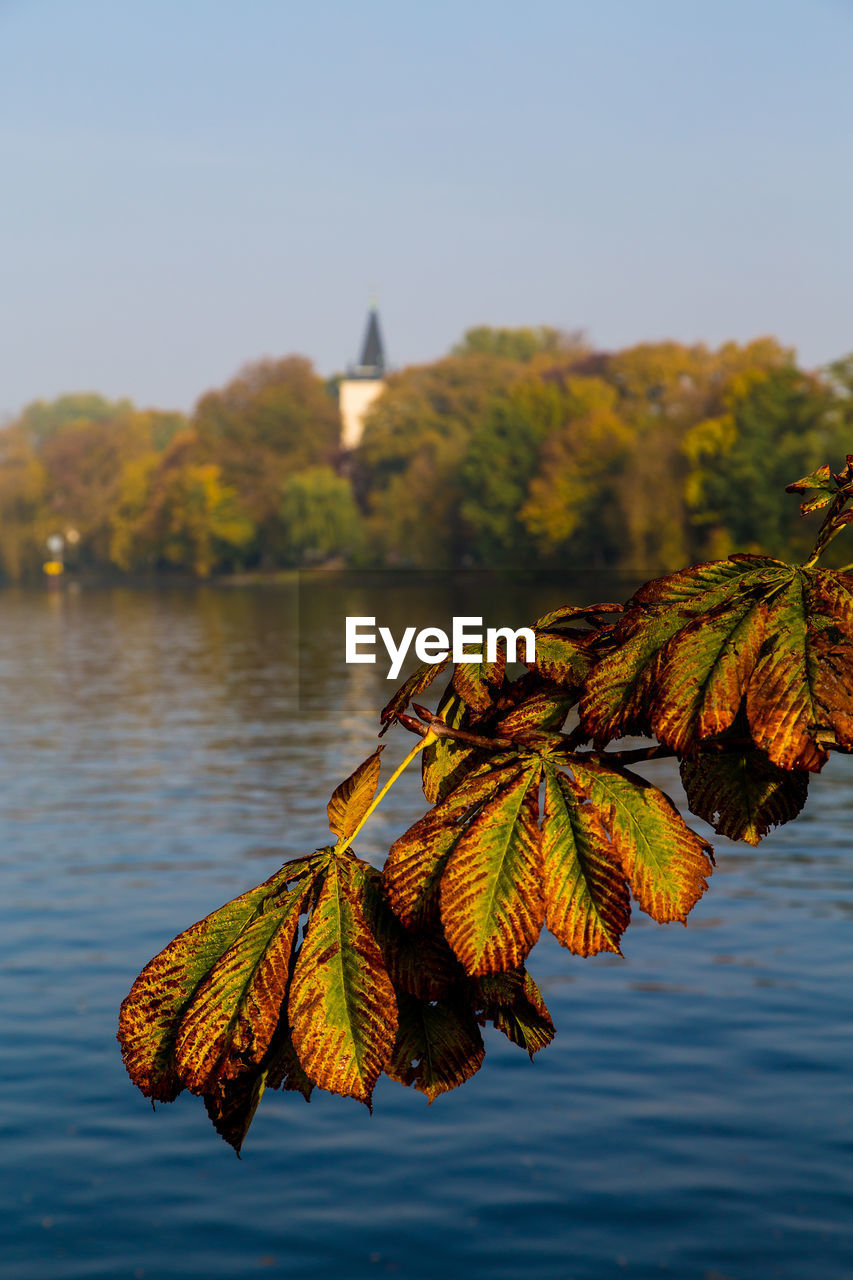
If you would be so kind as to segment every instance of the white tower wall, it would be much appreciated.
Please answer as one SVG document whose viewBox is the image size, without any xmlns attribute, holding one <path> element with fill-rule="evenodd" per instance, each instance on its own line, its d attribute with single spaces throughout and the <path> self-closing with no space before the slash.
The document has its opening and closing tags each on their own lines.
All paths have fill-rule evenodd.
<svg viewBox="0 0 853 1280">
<path fill-rule="evenodd" d="M 341 441 L 343 449 L 355 449 L 361 441 L 366 415 L 370 407 L 384 388 L 384 379 L 345 379 L 339 385 L 339 404 L 342 421 L 342 434 Z"/>
</svg>

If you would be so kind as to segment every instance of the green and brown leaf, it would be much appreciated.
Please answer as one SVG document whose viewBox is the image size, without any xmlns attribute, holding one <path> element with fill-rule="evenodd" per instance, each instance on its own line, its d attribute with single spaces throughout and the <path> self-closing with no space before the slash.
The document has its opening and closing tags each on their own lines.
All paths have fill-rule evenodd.
<svg viewBox="0 0 853 1280">
<path fill-rule="evenodd" d="M 728 730 L 744 706 L 747 730 L 755 744 L 780 768 L 818 771 L 826 761 L 829 743 L 849 750 L 853 743 L 853 577 L 847 574 L 789 566 L 765 558 L 738 556 L 727 561 L 698 566 L 647 585 L 631 600 L 588 678 L 580 705 L 582 720 L 598 744 L 633 732 L 648 733 L 680 755 L 694 755 L 703 742 Z"/>
</svg>

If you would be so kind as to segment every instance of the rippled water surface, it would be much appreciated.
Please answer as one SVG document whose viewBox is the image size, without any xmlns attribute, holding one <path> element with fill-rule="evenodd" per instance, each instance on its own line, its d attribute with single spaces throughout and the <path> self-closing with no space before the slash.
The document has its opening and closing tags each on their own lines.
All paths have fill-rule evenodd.
<svg viewBox="0 0 853 1280">
<path fill-rule="evenodd" d="M 434 1104 L 385 1080 L 377 1090 L 374 1112 L 329 1096 L 266 1095 L 239 1162 L 213 1131 L 198 1100 L 186 1097 L 155 1112 L 126 1079 L 115 1038 L 117 1008 L 140 967 L 180 929 L 272 872 L 283 860 L 325 843 L 324 806 L 333 785 L 372 748 L 376 711 L 388 689 L 382 670 L 341 665 L 343 616 L 350 612 L 426 624 L 438 597 L 372 584 L 295 589 L 95 590 L 3 595 L 0 664 L 2 702 L 0 1108 L 3 1150 L 1 1230 L 4 1280 L 68 1280 L 72 1277 L 416 1277 L 737 1280 L 853 1277 L 853 760 L 834 759 L 813 786 L 807 814 L 753 850 L 718 840 L 716 874 L 686 929 L 637 917 L 625 940 L 626 959 L 577 960 L 545 940 L 530 961 L 558 1026 L 558 1038 L 535 1062 L 492 1033 L 485 1066 L 473 1082 Z M 359 849 L 374 860 L 422 808 L 415 777 L 396 787 Z M 515 585 L 497 622 L 521 621 L 562 598 Z M 488 611 L 468 588 L 452 603 L 456 613 Z M 649 775 L 679 796 L 672 767 L 660 761 Z M 409 746 L 401 732 L 385 754 L 398 760 Z"/>
</svg>

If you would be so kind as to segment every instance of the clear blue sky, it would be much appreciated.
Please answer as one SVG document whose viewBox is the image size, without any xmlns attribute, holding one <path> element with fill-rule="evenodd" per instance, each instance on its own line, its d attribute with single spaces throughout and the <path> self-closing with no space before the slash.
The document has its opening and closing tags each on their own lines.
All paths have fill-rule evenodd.
<svg viewBox="0 0 853 1280">
<path fill-rule="evenodd" d="M 712 342 L 774 332 L 813 366 L 853 349 L 853 7 L 849 0 L 445 0 L 230 0 L 0 0 L 0 280 L 0 414 L 67 390 L 96 390 L 149 405 L 185 407 L 255 356 L 303 352 L 328 374 L 356 357 L 371 290 L 377 291 L 389 354 L 396 364 L 433 359 L 473 323 L 582 326 L 601 347 L 663 337 Z"/>
</svg>

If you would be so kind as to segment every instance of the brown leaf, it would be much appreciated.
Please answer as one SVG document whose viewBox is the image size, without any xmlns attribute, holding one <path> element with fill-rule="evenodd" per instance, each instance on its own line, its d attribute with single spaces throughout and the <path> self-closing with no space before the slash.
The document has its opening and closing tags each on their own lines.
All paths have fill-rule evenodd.
<svg viewBox="0 0 853 1280">
<path fill-rule="evenodd" d="M 289 994 L 288 1013 L 294 1048 L 307 1075 L 321 1088 L 362 1101 L 370 1108 L 373 1087 L 392 1050 L 397 1030 L 396 997 L 379 948 L 367 924 L 364 907 L 364 874 L 357 860 L 350 854 L 344 859 L 333 857 L 296 961 Z"/>
<path fill-rule="evenodd" d="M 730 728 L 738 713 L 743 696 L 761 654 L 766 635 L 767 607 L 763 598 L 751 593 L 745 593 L 684 625 L 661 651 L 656 667 L 656 686 L 651 699 L 650 719 L 652 731 L 659 741 L 680 754 L 695 750 L 700 740 L 717 735 Z"/>
<path fill-rule="evenodd" d="M 449 946 L 437 922 L 425 927 L 406 928 L 394 913 L 384 895 L 381 878 L 378 872 L 366 887 L 365 910 L 369 925 L 379 946 L 394 989 L 427 1001 L 436 1000 L 464 978 L 464 971 Z"/>
<path fill-rule="evenodd" d="M 773 827 L 794 819 L 803 808 L 807 797 L 809 773 L 805 771 L 785 771 L 769 760 L 765 754 L 753 748 L 742 750 L 731 749 L 681 762 L 681 774 L 690 810 L 714 827 L 715 831 L 733 840 L 743 840 L 755 846 Z"/>
<path fill-rule="evenodd" d="M 539 689 L 514 707 L 495 724 L 494 736 L 521 740 L 524 734 L 558 731 L 562 726 L 575 699 L 571 693 L 554 685 Z"/>
<path fill-rule="evenodd" d="M 440 738 L 422 751 L 422 784 L 425 797 L 432 805 L 443 800 L 463 774 L 469 770 L 473 761 L 479 757 L 478 749 L 450 738 Z M 470 720 L 468 706 L 449 684 L 439 703 L 437 713 L 451 728 L 467 728 Z"/>
<path fill-rule="evenodd" d="M 336 788 L 327 806 L 330 830 L 343 839 L 347 839 L 354 833 L 373 800 L 377 787 L 380 771 L 380 755 L 384 746 L 379 746 L 374 753 L 358 766 L 354 772 Z"/>
<path fill-rule="evenodd" d="M 505 648 L 501 647 L 498 651 L 498 658 L 493 664 L 485 661 L 460 663 L 455 664 L 452 679 L 452 687 L 477 717 L 488 714 L 503 683 L 506 664 Z"/>
<path fill-rule="evenodd" d="M 470 774 L 438 805 L 420 819 L 392 845 L 383 872 L 383 880 L 392 908 L 407 927 L 428 924 L 437 917 L 439 882 L 449 856 L 478 807 L 518 770 L 517 762 L 510 762 L 497 767 L 491 764 L 481 766 Z"/>
<path fill-rule="evenodd" d="M 474 978 L 475 1003 L 481 1011 L 481 1021 L 489 1021 L 511 1041 L 526 1050 L 532 1060 L 536 1052 L 548 1045 L 554 1038 L 555 1028 L 538 986 L 524 967 L 506 972 Z"/>
<path fill-rule="evenodd" d="M 299 885 L 295 890 L 264 910 L 252 920 L 215 965 L 197 991 L 180 1024 L 174 1052 L 180 1081 L 192 1092 L 200 1094 L 211 1092 L 217 1080 L 232 1080 L 253 1067 L 259 1067 L 277 1029 L 288 982 L 297 927 L 307 890 Z"/>
<path fill-rule="evenodd" d="M 209 1091 L 204 1096 L 205 1109 L 217 1132 L 234 1150 L 239 1155 L 266 1086 L 266 1072 L 258 1069 L 237 1079 L 214 1081 Z"/>
<path fill-rule="evenodd" d="M 380 722 L 383 726 L 380 732 L 384 734 L 406 708 L 411 699 L 424 692 L 444 669 L 448 660 L 437 663 L 423 663 L 396 691 L 380 713 Z"/>
<path fill-rule="evenodd" d="M 753 582 L 757 576 L 772 584 L 790 574 L 790 567 L 766 557 L 733 556 L 727 560 L 699 564 L 681 572 L 648 582 L 627 604 L 624 614 L 603 643 L 594 666 L 586 681 L 580 705 L 581 718 L 597 745 L 631 734 L 652 734 L 650 719 L 656 693 L 662 652 L 669 641 L 688 623 L 723 606 L 742 590 L 745 578 Z"/>
<path fill-rule="evenodd" d="M 542 837 L 543 859 L 543 887 L 546 905 L 546 926 L 555 937 L 574 954 L 588 956 L 603 951 L 620 953 L 620 939 L 630 920 L 630 902 L 628 884 L 617 852 L 596 806 L 586 802 L 586 792 L 565 774 L 550 768 L 546 772 L 545 808 Z"/>
<path fill-rule="evenodd" d="M 580 762 L 574 758 L 570 765 L 575 781 L 596 809 L 640 908 L 660 923 L 678 920 L 684 923 L 689 912 L 707 888 L 706 878 L 713 868 L 711 845 L 688 828 L 669 798 L 647 781 L 625 769 L 614 769 L 594 760 Z"/>
<path fill-rule="evenodd" d="M 293 1045 L 290 1030 L 283 1017 L 276 1036 L 268 1052 L 266 1060 L 267 1079 L 266 1084 L 268 1088 L 281 1090 L 285 1092 L 299 1092 L 308 1103 L 314 1087 L 313 1083 L 306 1074 L 299 1060 Z"/>
<path fill-rule="evenodd" d="M 175 1041 L 182 1017 L 210 971 L 267 902 L 287 892 L 288 884 L 311 872 L 316 860 L 309 857 L 287 864 L 262 884 L 241 895 L 182 932 L 145 966 L 121 1006 L 118 1035 L 126 1068 L 131 1079 L 145 1095 L 159 1101 L 172 1101 L 182 1090 L 174 1061 Z"/>
<path fill-rule="evenodd" d="M 426 1095 L 430 1104 L 441 1094 L 461 1085 L 478 1071 L 485 1057 L 482 1039 L 475 1017 L 459 1000 L 444 999 L 432 1004 L 404 994 L 400 998 L 400 1018 L 398 1034 L 393 1054 L 386 1068 L 388 1076 L 399 1083 L 414 1087 Z"/>
<path fill-rule="evenodd" d="M 541 888 L 541 858 L 540 835 L 537 822 L 540 767 L 536 764 L 518 771 L 482 807 L 453 847 L 440 883 L 441 920 L 447 940 L 469 974 L 497 973 L 522 963 L 539 936 L 545 914 Z"/>
</svg>

